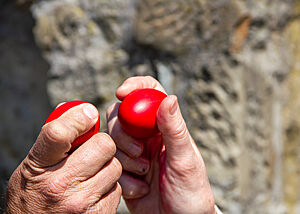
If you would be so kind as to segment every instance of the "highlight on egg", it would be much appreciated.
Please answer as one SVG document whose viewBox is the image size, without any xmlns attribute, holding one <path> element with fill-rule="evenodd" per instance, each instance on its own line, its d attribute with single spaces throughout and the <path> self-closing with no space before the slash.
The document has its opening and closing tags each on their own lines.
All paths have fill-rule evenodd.
<svg viewBox="0 0 300 214">
<path fill-rule="evenodd" d="M 149 88 L 144 89 L 138 89 L 126 96 L 120 105 L 118 113 L 118 118 L 120 122 L 122 129 L 129 135 L 135 138 L 148 138 L 153 136 L 158 133 L 158 129 L 156 123 L 156 113 L 161 103 L 167 96 L 167 95 L 162 92 L 155 89 Z"/>
</svg>

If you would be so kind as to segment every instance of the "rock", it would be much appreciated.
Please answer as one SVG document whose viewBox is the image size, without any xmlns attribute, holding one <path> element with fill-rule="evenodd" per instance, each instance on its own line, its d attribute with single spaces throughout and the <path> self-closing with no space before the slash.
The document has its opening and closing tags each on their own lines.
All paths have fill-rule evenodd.
<svg viewBox="0 0 300 214">
<path fill-rule="evenodd" d="M 297 115 L 299 104 L 298 88 L 299 84 L 299 6 L 297 1 L 290 0 L 284 1 L 276 0 L 255 2 L 247 0 L 242 1 L 170 0 L 97 0 L 40 0 L 33 3 L 31 9 L 35 23 L 35 27 L 29 12 L 17 10 L 10 1 L 2 1 L 0 28 L 0 49 L 6 52 L 0 52 L 0 64 L 8 72 L 0 74 L 0 92 L 6 104 L 1 114 L 0 137 L 1 183 L 4 187 L 5 180 L 22 157 L 26 154 L 51 106 L 66 100 L 83 99 L 93 103 L 100 109 L 101 119 L 105 118 L 105 109 L 116 100 L 114 94 L 117 87 L 129 76 L 142 75 L 150 75 L 160 80 L 169 93 L 175 93 L 178 97 L 184 117 L 205 161 L 217 204 L 226 213 L 298 213 L 300 205 L 299 196 L 299 122 Z M 123 201 L 117 213 L 128 213 Z M 31 33 L 34 28 L 34 37 L 39 49 L 35 45 Z M 17 125 L 20 135 L 13 135 Z"/>
<path fill-rule="evenodd" d="M 126 21 L 124 17 L 127 15 L 125 9 L 119 17 L 117 13 L 110 9 L 110 3 L 100 2 L 95 3 L 83 1 L 40 1 L 32 7 L 33 13 L 37 20 L 37 24 L 34 30 L 37 42 L 41 48 L 44 56 L 51 66 L 49 73 L 48 91 L 51 103 L 54 106 L 61 102 L 69 100 L 80 99 L 93 103 L 101 109 L 101 118 L 104 119 L 105 109 L 115 100 L 114 96 L 115 90 L 121 83 L 124 78 L 128 73 L 124 65 L 128 58 L 127 53 L 120 48 L 123 42 L 125 29 L 130 27 L 130 20 Z M 114 18 L 120 18 L 120 22 L 116 22 Z M 106 34 L 111 35 L 114 39 L 108 38 Z M 124 2 L 120 7 L 126 6 Z M 108 33 L 108 27 L 112 31 Z"/>
<path fill-rule="evenodd" d="M 162 51 L 170 52 L 175 54 L 180 53 L 187 49 L 196 43 L 195 37 L 196 29 L 196 24 L 195 20 L 199 6 L 198 7 L 199 2 L 194 0 L 169 0 L 165 1 L 161 0 L 141 0 L 137 2 L 137 15 L 135 32 L 135 36 L 138 42 L 142 44 L 150 45 Z"/>
<path fill-rule="evenodd" d="M 282 129 L 284 146 L 282 154 L 283 162 L 283 187 L 284 191 L 283 193 L 285 202 L 288 206 L 288 213 L 300 213 L 299 198 L 300 193 L 298 191 L 300 183 L 299 154 L 300 149 L 299 138 L 299 133 L 300 123 L 298 115 L 299 108 L 300 106 L 298 89 L 300 82 L 300 36 L 300 21 L 294 20 L 286 26 L 284 33 L 285 33 L 290 52 L 291 65 L 290 63 L 291 72 L 284 81 L 284 97 L 282 111 L 283 125 Z M 299 7 L 299 3 L 297 3 L 295 9 Z M 300 10 L 298 9 L 298 14 Z"/>
<path fill-rule="evenodd" d="M 66 100 L 79 99 L 85 99 L 89 101 L 94 101 L 100 98 L 101 95 L 98 95 L 96 87 L 97 83 L 95 77 L 97 73 L 107 69 L 113 62 L 114 53 L 112 51 L 102 32 L 93 20 L 89 19 L 82 9 L 77 6 L 71 5 L 59 4 L 53 8 L 43 9 L 43 7 L 47 7 L 47 3 L 43 2 L 41 4 L 34 7 L 33 11 L 48 11 L 43 14 L 34 12 L 37 16 L 37 24 L 35 31 L 38 44 L 44 49 L 44 53 L 46 58 L 52 66 L 50 70 L 50 80 L 48 88 L 53 105 Z"/>
<path fill-rule="evenodd" d="M 17 9 L 14 5 L 12 1 L 10 1 L 0 7 L 0 86 L 1 107 L 0 116 L 0 205 L 0 211 L 5 197 L 1 194 L 4 193 L 4 188 L 11 174 L 17 166 L 26 155 L 34 142 L 47 116 L 51 110 L 46 89 L 47 81 L 47 73 L 49 66 L 40 54 L 40 51 L 34 41 L 32 30 L 34 25 L 34 21 L 31 16 L 30 12 Z"/>
</svg>

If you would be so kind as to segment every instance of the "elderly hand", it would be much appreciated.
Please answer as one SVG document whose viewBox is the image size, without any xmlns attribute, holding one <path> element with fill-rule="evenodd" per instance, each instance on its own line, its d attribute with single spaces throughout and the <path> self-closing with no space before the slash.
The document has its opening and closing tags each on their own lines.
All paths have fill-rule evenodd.
<svg viewBox="0 0 300 214">
<path fill-rule="evenodd" d="M 104 133 L 99 133 L 95 135 L 87 141 L 71 154 L 67 153 L 71 147 L 71 143 L 79 136 L 86 132 L 93 127 L 97 120 L 98 116 L 98 112 L 96 108 L 90 104 L 82 104 L 70 109 L 57 119 L 47 124 L 42 128 L 41 132 L 34 145 L 27 156 L 14 172 L 9 181 L 7 188 L 5 213 L 115 213 L 119 204 L 121 193 L 121 188 L 117 181 L 122 173 L 121 165 L 117 159 L 113 157 L 117 148 L 110 136 Z"/>
<path fill-rule="evenodd" d="M 137 214 L 148 213 L 174 213 L 183 214 L 193 213 L 203 214 L 216 213 L 214 206 L 214 199 L 207 176 L 205 166 L 199 151 L 188 130 L 180 111 L 176 96 L 171 95 L 164 99 L 159 108 L 156 117 L 157 124 L 161 134 L 149 139 L 141 140 L 135 139 L 125 133 L 120 126 L 117 115 L 119 102 L 110 107 L 107 113 L 109 133 L 116 143 L 118 149 L 116 156 L 122 164 L 125 171 L 122 175 L 119 181 L 122 187 L 123 192 L 123 196 L 130 211 Z M 131 92 L 137 89 L 146 88 L 153 88 L 164 92 L 162 86 L 154 79 L 150 77 L 135 77 L 127 79 L 115 94 L 121 101 Z"/>
</svg>

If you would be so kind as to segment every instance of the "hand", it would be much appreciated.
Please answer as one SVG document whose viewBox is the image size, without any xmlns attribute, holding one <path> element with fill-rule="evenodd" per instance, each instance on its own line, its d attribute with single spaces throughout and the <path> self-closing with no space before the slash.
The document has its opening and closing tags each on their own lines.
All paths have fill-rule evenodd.
<svg viewBox="0 0 300 214">
<path fill-rule="evenodd" d="M 204 163 L 199 151 L 190 134 L 182 117 L 177 100 L 176 96 L 171 95 L 164 99 L 159 108 L 156 117 L 157 124 L 161 134 L 149 139 L 139 140 L 133 138 L 124 133 L 120 126 L 117 116 L 119 104 L 117 103 L 110 107 L 107 112 L 108 124 L 108 129 L 109 133 L 115 141 L 118 149 L 116 156 L 120 161 L 125 171 L 122 175 L 119 181 L 122 187 L 123 192 L 123 196 L 130 211 L 137 214 L 146 213 L 174 213 L 183 214 L 193 213 L 203 214 L 216 213 L 214 206 L 214 199 L 207 176 Z M 135 90 L 143 88 L 154 88 L 164 92 L 162 86 L 154 79 L 150 77 L 135 77 L 127 79 L 115 94 L 122 101 L 126 95 Z"/>
<path fill-rule="evenodd" d="M 117 159 L 113 157 L 117 148 L 110 136 L 104 133 L 99 133 L 95 135 L 87 141 L 71 154 L 66 153 L 71 149 L 71 143 L 79 136 L 86 132 L 93 127 L 97 120 L 98 116 L 98 112 L 96 108 L 90 104 L 82 104 L 70 109 L 57 119 L 45 125 L 42 129 L 38 138 L 27 156 L 18 167 L 10 178 L 7 188 L 5 213 L 115 213 L 119 204 L 121 193 L 121 188 L 117 181 L 122 173 L 121 165 Z"/>
</svg>

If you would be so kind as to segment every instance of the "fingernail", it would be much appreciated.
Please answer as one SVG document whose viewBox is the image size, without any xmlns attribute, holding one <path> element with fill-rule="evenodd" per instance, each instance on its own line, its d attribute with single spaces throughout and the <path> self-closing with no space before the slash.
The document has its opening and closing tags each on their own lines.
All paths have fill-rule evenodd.
<svg viewBox="0 0 300 214">
<path fill-rule="evenodd" d="M 177 97 L 176 100 L 175 98 L 169 110 L 170 115 L 175 115 L 176 112 L 178 107 L 177 101 Z"/>
<path fill-rule="evenodd" d="M 87 105 L 83 108 L 83 110 L 84 114 L 91 119 L 94 119 L 98 117 L 98 111 L 93 105 L 89 104 Z"/>
<path fill-rule="evenodd" d="M 149 169 L 149 164 L 145 162 L 141 162 L 140 165 L 140 166 L 139 170 L 141 175 L 143 175 L 147 173 Z"/>
<path fill-rule="evenodd" d="M 141 146 L 135 144 L 131 144 L 131 146 L 129 148 L 129 152 L 135 157 L 139 157 L 141 155 L 142 151 L 142 150 Z"/>
</svg>

